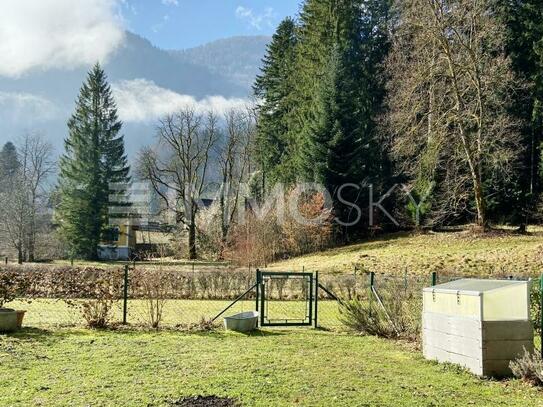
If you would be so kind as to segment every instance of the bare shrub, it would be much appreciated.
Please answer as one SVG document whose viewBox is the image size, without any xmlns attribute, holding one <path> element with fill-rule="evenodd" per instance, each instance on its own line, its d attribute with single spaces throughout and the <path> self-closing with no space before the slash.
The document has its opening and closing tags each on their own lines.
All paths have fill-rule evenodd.
<svg viewBox="0 0 543 407">
<path fill-rule="evenodd" d="M 225 258 L 239 265 L 265 266 L 269 263 L 278 259 L 283 251 L 283 237 L 280 225 L 277 222 L 276 215 L 272 212 L 263 217 L 259 217 L 249 211 L 246 215 L 244 224 L 237 225 L 233 228 L 229 249 L 225 251 Z"/>
<path fill-rule="evenodd" d="M 214 204 L 209 207 L 200 209 L 197 216 L 198 233 L 197 238 L 201 257 L 206 258 L 220 259 L 223 248 L 223 241 L 221 227 L 221 218 L 220 207 L 218 204 Z"/>
<path fill-rule="evenodd" d="M 340 304 L 340 321 L 347 327 L 355 332 L 367 335 L 372 335 L 387 338 L 397 337 L 393 327 L 388 320 L 382 308 L 375 306 L 375 303 L 360 300 L 356 298 L 351 300 L 343 301 Z"/>
<path fill-rule="evenodd" d="M 347 327 L 356 332 L 367 335 L 373 335 L 386 338 L 406 339 L 412 341 L 417 341 L 419 337 L 421 328 L 420 324 L 421 310 L 419 302 L 413 298 L 410 299 L 405 297 L 399 292 L 388 294 L 382 298 L 383 306 L 374 298 L 363 300 L 358 297 L 350 300 L 340 302 L 340 321 Z"/>
<path fill-rule="evenodd" d="M 543 361 L 541 355 L 537 352 L 531 353 L 524 349 L 524 354 L 517 360 L 510 362 L 510 367 L 514 376 L 528 382 L 533 385 L 542 386 L 543 384 Z"/>
<path fill-rule="evenodd" d="M 245 222 L 234 227 L 228 248 L 225 252 L 225 258 L 241 265 L 264 266 L 279 259 L 308 253 L 323 249 L 329 246 L 331 240 L 333 228 L 333 216 L 330 210 L 324 207 L 325 200 L 322 193 L 304 194 L 296 199 L 298 191 L 293 189 L 286 197 L 285 207 L 289 207 L 288 202 L 294 199 L 298 202 L 297 210 L 302 219 L 298 218 L 288 211 L 284 219 L 278 219 L 276 208 L 261 216 L 251 210 L 247 210 L 245 217 Z"/>
<path fill-rule="evenodd" d="M 314 193 L 312 194 L 304 194 L 303 198 L 298 199 L 298 212 L 306 220 L 302 223 L 290 213 L 287 217 L 286 222 L 282 225 L 282 229 L 285 240 L 285 251 L 290 255 L 297 256 L 324 249 L 329 246 L 331 240 L 333 228 L 333 215 L 331 210 L 325 207 L 325 199 L 323 193 Z M 296 190 L 292 190 L 289 195 L 288 200 L 295 199 Z"/>
<path fill-rule="evenodd" d="M 31 284 L 30 273 L 13 270 L 0 270 L 0 308 L 4 308 L 4 305 L 16 299 L 16 298 L 24 296 Z"/>
<path fill-rule="evenodd" d="M 44 286 L 45 294 L 53 292 L 65 301 L 67 305 L 80 311 L 89 328 L 106 328 L 110 323 L 114 304 L 120 299 L 123 285 L 123 275 L 122 270 L 107 270 L 91 268 L 77 269 L 66 269 L 56 270 L 51 273 L 48 280 L 49 287 Z"/>
<path fill-rule="evenodd" d="M 132 279 L 132 289 L 137 291 L 139 296 L 144 298 L 146 306 L 146 316 L 149 326 L 154 329 L 158 329 L 163 319 L 163 315 L 164 307 L 169 296 L 170 290 L 172 286 L 172 280 L 175 276 L 161 268 L 156 269 L 143 269 L 135 270 Z"/>
</svg>

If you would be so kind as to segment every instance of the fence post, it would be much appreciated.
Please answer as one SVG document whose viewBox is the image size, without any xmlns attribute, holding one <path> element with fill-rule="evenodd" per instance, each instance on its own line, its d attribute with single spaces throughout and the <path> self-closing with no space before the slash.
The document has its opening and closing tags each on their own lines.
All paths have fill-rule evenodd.
<svg viewBox="0 0 543 407">
<path fill-rule="evenodd" d="M 372 311 L 372 301 L 374 293 L 374 292 L 375 272 L 370 272 L 370 277 L 369 296 L 369 311 L 371 317 Z"/>
<path fill-rule="evenodd" d="M 127 323 L 127 311 L 128 291 L 128 276 L 129 266 L 125 265 L 124 270 L 124 274 L 123 295 L 123 324 L 126 325 Z"/>
<path fill-rule="evenodd" d="M 437 284 L 437 272 L 433 271 L 435 272 L 432 272 L 431 279 L 431 286 L 436 286 Z"/>
<path fill-rule="evenodd" d="M 8 256 L 5 256 L 5 263 L 7 266 L 8 262 Z"/>
<path fill-rule="evenodd" d="M 543 358 L 543 272 L 540 277 L 540 328 L 540 338 L 541 342 L 540 347 L 541 355 Z"/>
<path fill-rule="evenodd" d="M 257 267 L 256 272 L 256 284 L 257 282 L 256 289 L 256 310 L 258 313 L 259 309 L 259 304 L 260 282 L 261 278 L 260 277 L 260 271 Z"/>
<path fill-rule="evenodd" d="M 317 329 L 318 327 L 318 306 L 319 286 L 319 277 L 318 279 L 319 274 L 317 270 L 315 273 L 315 297 L 314 304 L 315 302 L 314 322 L 314 328 Z"/>
</svg>

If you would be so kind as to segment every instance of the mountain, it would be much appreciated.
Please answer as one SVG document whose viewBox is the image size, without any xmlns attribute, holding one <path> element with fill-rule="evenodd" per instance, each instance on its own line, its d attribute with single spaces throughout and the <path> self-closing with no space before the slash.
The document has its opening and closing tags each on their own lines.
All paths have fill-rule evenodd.
<svg viewBox="0 0 543 407">
<path fill-rule="evenodd" d="M 153 46 L 148 40 L 127 31 L 124 43 L 103 66 L 113 87 L 123 86 L 132 92 L 137 85 L 144 88 L 135 95 L 140 98 L 136 107 L 140 107 L 148 102 L 144 98 L 160 103 L 161 107 L 151 111 L 161 111 L 173 99 L 181 99 L 187 96 L 200 100 L 210 96 L 221 96 L 225 98 L 249 98 L 252 92 L 251 86 L 265 52 L 268 37 L 234 37 L 213 42 L 193 49 L 181 50 L 163 50 Z M 67 130 L 66 122 L 74 107 L 74 102 L 89 67 L 79 69 L 36 71 L 15 79 L 0 76 L 0 145 L 16 138 L 25 131 L 41 131 L 52 141 L 60 154 Z M 128 118 L 123 129 L 127 143 L 127 150 L 132 155 L 143 145 L 150 142 L 155 131 L 156 120 L 138 120 L 132 121 Z"/>
<path fill-rule="evenodd" d="M 267 45 L 271 38 L 267 36 L 239 36 L 230 38 L 218 40 L 195 48 L 179 51 L 170 51 L 170 54 L 180 61 L 197 65 L 205 68 L 217 75 L 221 75 L 229 80 L 233 83 L 247 89 L 251 88 L 255 77 L 258 73 L 261 65 L 261 61 L 265 53 Z"/>
</svg>

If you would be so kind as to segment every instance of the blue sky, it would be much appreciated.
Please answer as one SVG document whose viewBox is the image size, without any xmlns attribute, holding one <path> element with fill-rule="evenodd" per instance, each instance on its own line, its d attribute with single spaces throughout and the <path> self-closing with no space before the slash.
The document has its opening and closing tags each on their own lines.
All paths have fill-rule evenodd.
<svg viewBox="0 0 543 407">
<path fill-rule="evenodd" d="M 130 30 L 148 39 L 156 46 L 166 49 L 181 49 L 197 46 L 217 39 L 239 35 L 271 35 L 281 20 L 287 16 L 294 16 L 299 8 L 299 0 L 123 0 L 121 7 L 122 16 L 126 27 Z"/>
</svg>

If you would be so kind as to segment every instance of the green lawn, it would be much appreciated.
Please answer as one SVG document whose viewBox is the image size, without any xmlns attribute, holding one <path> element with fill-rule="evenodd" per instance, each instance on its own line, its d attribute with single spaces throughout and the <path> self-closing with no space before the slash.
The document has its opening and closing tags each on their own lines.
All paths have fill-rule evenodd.
<svg viewBox="0 0 543 407">
<path fill-rule="evenodd" d="M 237 398 L 245 406 L 393 406 L 402 405 L 425 406 L 534 406 L 543 405 L 543 394 L 515 380 L 500 382 L 480 380 L 456 368 L 424 361 L 419 354 L 396 343 L 375 338 L 300 329 L 258 332 L 250 336 L 223 332 L 194 334 L 174 332 L 99 332 L 83 330 L 64 330 L 50 332 L 33 329 L 9 336 L 0 336 L 0 406 L 167 406 L 170 402 L 189 395 L 213 395 Z"/>
<path fill-rule="evenodd" d="M 24 301 L 15 301 L 8 303 L 5 307 L 27 310 L 24 320 L 25 326 L 49 329 L 60 327 L 82 327 L 86 325 L 79 309 L 67 305 L 64 301 L 56 300 L 37 299 L 30 302 Z M 231 301 L 223 300 L 168 300 L 164 303 L 162 326 L 171 328 L 180 325 L 198 324 L 202 319 L 209 320 L 215 317 L 222 311 L 231 304 Z M 306 314 L 306 303 L 302 301 L 270 301 L 268 305 L 268 314 L 271 319 L 298 319 L 303 320 Z M 331 300 L 327 301 L 321 300 L 319 304 L 319 325 L 326 328 L 335 329 L 340 327 L 338 302 Z M 129 300 L 127 320 L 129 324 L 137 326 L 149 326 L 148 308 L 149 304 L 147 300 Z M 232 315 L 239 312 L 255 310 L 255 300 L 244 300 L 238 302 L 222 316 Z M 122 319 L 122 302 L 118 301 L 113 306 L 111 318 L 111 323 L 120 323 Z M 216 320 L 222 324 L 222 317 Z"/>
</svg>

